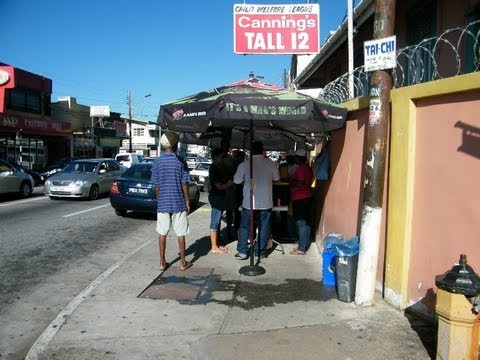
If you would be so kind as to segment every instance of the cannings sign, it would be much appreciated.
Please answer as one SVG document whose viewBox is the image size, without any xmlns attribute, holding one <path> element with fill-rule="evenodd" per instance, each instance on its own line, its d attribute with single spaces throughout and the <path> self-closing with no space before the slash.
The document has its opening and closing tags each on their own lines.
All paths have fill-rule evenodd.
<svg viewBox="0 0 480 360">
<path fill-rule="evenodd" d="M 261 5 L 235 4 L 234 9 L 234 52 L 238 54 L 313 54 L 318 53 L 320 36 L 319 31 L 319 4 L 281 5 Z"/>
</svg>

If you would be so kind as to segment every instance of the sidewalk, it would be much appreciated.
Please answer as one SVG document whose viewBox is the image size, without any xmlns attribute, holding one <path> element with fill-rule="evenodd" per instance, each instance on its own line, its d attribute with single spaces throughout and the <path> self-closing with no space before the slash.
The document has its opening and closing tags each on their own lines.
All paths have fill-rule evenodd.
<svg viewBox="0 0 480 360">
<path fill-rule="evenodd" d="M 178 270 L 178 261 L 165 271 L 153 286 L 147 289 L 160 273 L 158 269 L 158 248 L 153 221 L 150 225 L 152 229 L 152 239 L 131 256 L 122 260 L 69 305 L 50 326 L 30 351 L 27 359 L 261 359 L 426 359 L 433 355 L 431 334 L 437 333 L 428 325 L 408 318 L 400 311 L 388 305 L 378 295 L 374 306 L 363 308 L 337 300 L 335 288 L 321 286 L 321 257 L 316 244 L 312 245 L 306 256 L 293 256 L 288 253 L 295 244 L 285 244 L 285 255 L 277 248 L 260 265 L 266 269 L 265 275 L 247 277 L 239 274 L 239 269 L 250 262 L 234 259 L 236 243 L 228 244 L 228 255 L 208 255 L 209 246 L 208 229 L 210 208 L 207 203 L 190 215 L 192 232 L 187 239 L 187 257 L 195 265 L 183 273 Z M 177 257 L 178 247 L 175 237 L 170 233 L 167 242 L 167 257 L 171 262 Z M 171 298 L 161 299 L 138 297 L 145 289 L 150 295 Z M 194 293 L 200 293 L 196 300 L 174 300 L 191 298 Z M 411 328 L 427 330 L 419 334 Z"/>
</svg>

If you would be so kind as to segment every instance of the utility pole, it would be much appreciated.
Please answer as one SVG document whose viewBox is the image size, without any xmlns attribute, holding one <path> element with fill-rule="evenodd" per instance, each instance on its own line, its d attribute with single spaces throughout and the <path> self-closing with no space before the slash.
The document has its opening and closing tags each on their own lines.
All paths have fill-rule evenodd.
<svg viewBox="0 0 480 360">
<path fill-rule="evenodd" d="M 365 162 L 364 193 L 361 220 L 359 260 L 358 264 L 355 303 L 360 306 L 373 306 L 374 300 L 379 246 L 381 233 L 381 227 L 386 161 L 390 115 L 390 93 L 392 81 L 389 72 L 380 70 L 374 72 L 371 81 L 371 97 L 369 107 L 370 107 L 367 130 L 367 149 Z M 392 36 L 394 31 L 396 0 L 376 0 L 373 37 L 379 39 Z"/>
<path fill-rule="evenodd" d="M 354 99 L 354 84 L 353 73 L 354 63 L 353 40 L 353 0 L 347 0 L 348 22 L 348 83 L 349 99 Z"/>
<path fill-rule="evenodd" d="M 132 153 L 132 107 L 131 92 L 132 91 L 128 90 L 127 97 L 128 112 L 129 118 L 129 153 Z"/>
</svg>

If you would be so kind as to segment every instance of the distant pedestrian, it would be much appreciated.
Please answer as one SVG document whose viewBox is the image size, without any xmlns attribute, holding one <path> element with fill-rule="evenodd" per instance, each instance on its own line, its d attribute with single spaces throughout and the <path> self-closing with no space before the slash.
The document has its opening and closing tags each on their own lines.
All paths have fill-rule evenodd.
<svg viewBox="0 0 480 360">
<path fill-rule="evenodd" d="M 211 187 L 208 197 L 211 208 L 211 216 L 209 233 L 211 242 L 211 248 L 210 252 L 213 254 L 223 254 L 227 253 L 227 249 L 223 246 L 219 246 L 218 232 L 220 225 L 222 213 L 226 210 L 226 196 L 228 189 L 233 189 L 234 184 L 229 171 L 225 165 L 224 160 L 225 153 L 223 149 L 217 148 L 212 150 L 212 163 L 209 169 L 209 176 Z"/>
<path fill-rule="evenodd" d="M 272 181 L 280 181 L 280 178 L 276 164 L 271 160 L 263 155 L 264 151 L 262 142 L 254 141 L 252 147 L 251 152 L 253 167 L 253 184 L 251 184 L 250 175 L 250 161 L 247 159 L 239 165 L 234 177 L 235 184 L 244 184 L 243 200 L 241 218 L 241 222 L 237 245 L 237 253 L 234 257 L 239 260 L 244 260 L 248 258 L 248 245 L 250 226 L 256 226 L 250 223 L 250 189 L 253 185 L 253 209 L 257 218 L 258 234 L 257 240 L 255 245 L 256 249 L 255 253 L 261 258 L 266 256 L 267 244 L 271 231 L 271 210 L 273 206 L 272 193 Z"/>
<path fill-rule="evenodd" d="M 241 219 L 241 213 L 240 209 L 242 205 L 243 201 L 243 184 L 235 184 L 235 197 L 233 213 L 234 217 L 234 228 L 236 239 L 238 239 L 238 232 L 240 227 Z M 233 173 L 235 174 L 237 170 L 239 165 L 245 160 L 245 153 L 240 150 L 234 150 L 232 154 L 233 159 L 234 171 Z"/>
<path fill-rule="evenodd" d="M 180 270 L 185 270 L 192 266 L 191 262 L 186 261 L 185 254 L 185 236 L 190 232 L 187 214 L 190 210 L 189 195 L 189 186 L 190 176 L 185 164 L 176 154 L 178 143 L 178 136 L 174 133 L 168 132 L 161 135 L 161 145 L 164 149 L 164 152 L 154 160 L 152 167 L 152 175 L 151 180 L 155 185 L 155 189 L 157 201 L 157 221 L 156 230 L 159 234 L 160 270 L 164 272 L 170 265 L 166 260 L 165 256 L 166 248 L 166 238 L 171 226 L 172 226 L 177 237 L 181 263 Z"/>
<path fill-rule="evenodd" d="M 305 255 L 310 245 L 310 236 L 311 232 L 310 219 L 310 214 L 312 203 L 313 194 L 311 187 L 313 180 L 313 171 L 307 163 L 307 151 L 304 149 L 298 149 L 295 154 L 295 160 L 298 165 L 290 179 L 290 197 L 292 204 L 292 213 L 296 226 L 298 238 L 298 247 L 293 249 L 289 254 L 296 255 Z"/>
</svg>

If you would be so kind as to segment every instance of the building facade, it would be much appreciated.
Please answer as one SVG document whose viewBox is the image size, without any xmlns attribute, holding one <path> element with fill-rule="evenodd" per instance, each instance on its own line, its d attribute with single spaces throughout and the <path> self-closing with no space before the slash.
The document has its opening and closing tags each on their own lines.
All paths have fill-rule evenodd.
<svg viewBox="0 0 480 360">
<path fill-rule="evenodd" d="M 477 250 L 477 220 L 480 216 L 479 191 L 474 180 L 479 177 L 480 120 L 477 114 L 480 103 L 480 46 L 480 0 L 462 0 L 454 3 L 438 0 L 421 1 L 408 0 L 396 3 L 395 16 L 395 34 L 397 38 L 397 67 L 391 71 L 394 87 L 390 93 L 391 113 L 388 138 L 381 235 L 376 277 L 378 289 L 389 303 L 401 309 L 409 308 L 432 314 L 434 310 L 436 292 L 435 277 L 450 269 L 458 260 L 460 254 L 467 254 L 469 263 L 479 273 L 480 257 Z M 372 39 L 375 9 L 373 0 L 363 0 L 356 8 L 354 20 L 356 27 L 354 39 L 355 57 L 355 98 L 349 98 L 345 74 L 348 62 L 346 23 L 342 24 L 307 66 L 294 75 L 293 83 L 298 87 L 321 88 L 321 96 L 335 102 L 341 102 L 349 111 L 346 127 L 332 133 L 331 150 L 331 180 L 316 182 L 316 217 L 317 239 L 321 241 L 328 232 L 342 232 L 346 237 L 360 235 L 362 216 L 361 212 L 364 187 L 363 181 L 366 162 L 366 145 L 369 123 L 370 80 L 368 73 L 361 76 L 363 57 L 363 41 Z M 294 60 L 292 64 L 295 71 L 297 64 Z"/>
<path fill-rule="evenodd" d="M 101 117 L 91 116 L 91 107 L 89 106 L 78 104 L 74 97 L 66 96 L 58 98 L 58 102 L 52 104 L 52 113 L 56 116 L 65 118 L 71 123 L 72 131 L 72 147 L 71 152 L 75 157 L 84 158 L 101 158 L 99 157 L 113 158 L 118 152 L 123 139 L 127 137 L 125 120 L 120 117 L 120 113 L 113 112 L 109 112 L 109 116 Z"/>
<path fill-rule="evenodd" d="M 16 162 L 31 169 L 38 170 L 50 159 L 69 156 L 71 152 L 72 136 L 72 130 L 70 122 L 52 115 L 51 106 L 52 80 L 0 62 L 0 158 L 12 162 Z"/>
</svg>

